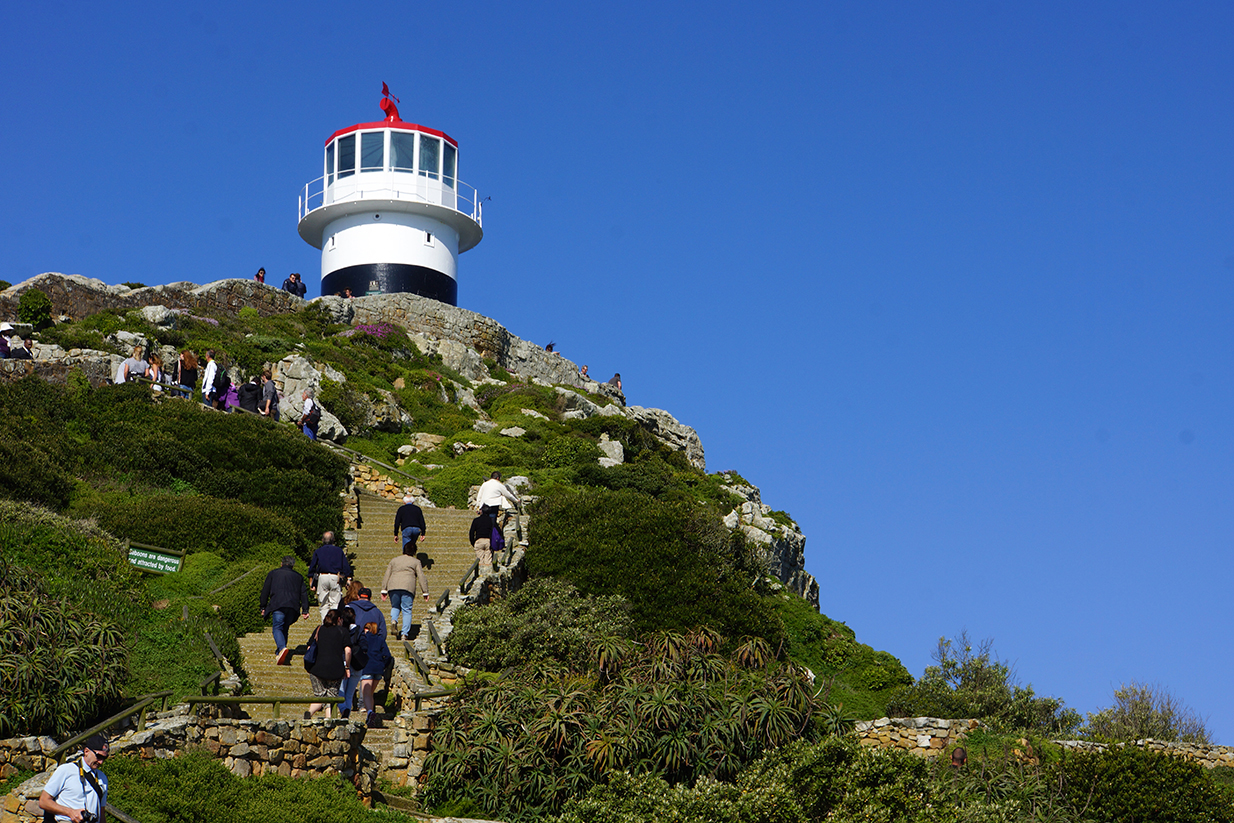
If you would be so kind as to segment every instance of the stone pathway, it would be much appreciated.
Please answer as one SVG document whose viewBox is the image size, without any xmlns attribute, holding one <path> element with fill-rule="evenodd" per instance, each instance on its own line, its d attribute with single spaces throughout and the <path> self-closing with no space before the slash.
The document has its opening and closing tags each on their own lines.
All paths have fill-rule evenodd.
<svg viewBox="0 0 1234 823">
<path fill-rule="evenodd" d="M 307 620 L 297 620 L 288 633 L 288 645 L 294 650 L 289 666 L 275 665 L 275 648 L 270 628 L 240 637 L 239 642 L 253 694 L 264 696 L 310 696 L 311 691 L 302 658 L 313 629 L 319 624 L 319 612 L 313 607 Z M 425 507 L 424 512 L 429 534 L 420 550 L 421 559 L 425 561 L 432 607 L 445 589 L 457 596 L 459 581 L 474 562 L 474 554 L 467 539 L 473 512 Z M 395 535 L 393 527 L 395 513 L 400 503 L 362 492 L 359 496 L 359 529 L 348 533 L 349 549 L 357 553 L 353 563 L 353 575 L 374 592 L 374 599 L 389 621 L 389 603 L 381 601 L 379 591 L 388 561 L 401 552 L 401 539 Z M 404 744 L 406 737 L 397 741 L 398 731 L 379 702 L 377 709 L 387 727 L 368 730 L 363 746 L 384 763 L 394 758 L 396 744 Z M 413 637 L 421 631 L 427 611 L 422 597 L 417 597 L 412 628 Z M 300 721 L 306 706 L 293 704 L 281 707 L 281 720 Z M 246 714 L 255 719 L 270 718 L 271 707 L 253 704 L 245 707 Z M 391 649 L 397 659 L 404 656 L 403 649 L 391 639 Z"/>
</svg>

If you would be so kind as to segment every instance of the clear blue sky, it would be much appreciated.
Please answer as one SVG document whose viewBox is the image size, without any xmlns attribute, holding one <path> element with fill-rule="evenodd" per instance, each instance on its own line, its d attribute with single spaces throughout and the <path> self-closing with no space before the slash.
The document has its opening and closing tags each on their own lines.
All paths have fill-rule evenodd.
<svg viewBox="0 0 1234 823">
<path fill-rule="evenodd" d="M 460 258 L 459 304 L 497 319 L 519 336 L 558 347 L 602 379 L 621 370 L 630 403 L 664 408 L 700 431 L 711 470 L 739 469 L 808 534 L 807 566 L 822 584 L 822 609 L 920 674 L 937 638 L 966 628 L 1016 664 L 1023 680 L 1085 712 L 1109 704 L 1113 686 L 1131 678 L 1165 684 L 1207 718 L 1219 741 L 1234 745 L 1230 635 L 1234 365 L 1234 106 L 1234 6 L 1214 3 L 828 3 L 280 4 L 223 2 L 212 4 L 8 4 L 0 14 L 4 32 L 2 278 L 14 282 L 47 270 L 149 284 L 301 270 L 315 295 L 320 256 L 296 234 L 296 194 L 320 172 L 323 141 L 336 129 L 377 119 L 382 80 L 401 98 L 404 119 L 446 131 L 460 142 L 459 176 L 487 196 L 484 242 Z"/>
</svg>

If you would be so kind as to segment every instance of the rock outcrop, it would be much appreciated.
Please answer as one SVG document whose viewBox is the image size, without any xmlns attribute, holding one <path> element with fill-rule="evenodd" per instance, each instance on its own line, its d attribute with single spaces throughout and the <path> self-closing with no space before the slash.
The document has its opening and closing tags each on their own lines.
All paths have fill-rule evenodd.
<svg viewBox="0 0 1234 823">
<path fill-rule="evenodd" d="M 740 528 L 747 539 L 756 546 L 769 574 L 784 584 L 787 588 L 810 602 L 815 609 L 819 609 L 819 587 L 816 579 L 805 570 L 804 550 L 806 539 L 795 522 L 783 523 L 770 516 L 774 510 L 762 503 L 759 489 L 744 483 L 732 483 L 724 487 L 745 501 L 724 518 L 727 528 Z"/>
</svg>

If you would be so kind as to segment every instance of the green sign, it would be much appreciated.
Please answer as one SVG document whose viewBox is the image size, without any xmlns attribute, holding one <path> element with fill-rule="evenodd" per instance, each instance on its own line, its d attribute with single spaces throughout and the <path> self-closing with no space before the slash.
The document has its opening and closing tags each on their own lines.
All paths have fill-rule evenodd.
<svg viewBox="0 0 1234 823">
<path fill-rule="evenodd" d="M 137 544 L 130 544 L 129 553 L 129 561 L 131 565 L 143 570 L 163 574 L 177 572 L 181 569 L 182 555 L 165 549 L 147 548 L 137 548 Z"/>
</svg>

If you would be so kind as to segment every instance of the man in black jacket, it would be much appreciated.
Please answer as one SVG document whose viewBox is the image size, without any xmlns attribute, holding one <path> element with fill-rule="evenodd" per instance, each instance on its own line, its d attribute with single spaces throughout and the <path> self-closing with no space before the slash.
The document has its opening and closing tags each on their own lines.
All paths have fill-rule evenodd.
<svg viewBox="0 0 1234 823">
<path fill-rule="evenodd" d="M 427 532 L 427 528 L 424 516 L 421 508 L 413 503 L 414 497 L 409 494 L 404 497 L 404 504 L 397 510 L 394 525 L 396 536 L 401 535 L 404 548 L 408 542 L 416 541 L 415 545 L 418 547 L 419 541 L 425 539 Z"/>
<path fill-rule="evenodd" d="M 493 567 L 493 554 L 491 550 L 491 538 L 493 531 L 492 517 L 486 513 L 473 518 L 469 531 L 469 541 L 473 547 L 476 559 L 480 565 L 480 573 L 485 574 L 489 573 Z"/>
<path fill-rule="evenodd" d="M 272 616 L 273 636 L 277 648 L 276 665 L 290 665 L 291 649 L 287 647 L 287 632 L 298 617 L 307 618 L 309 611 L 308 591 L 304 577 L 294 570 L 295 556 L 284 556 L 280 567 L 268 573 L 264 582 L 260 599 L 262 617 Z"/>
</svg>

